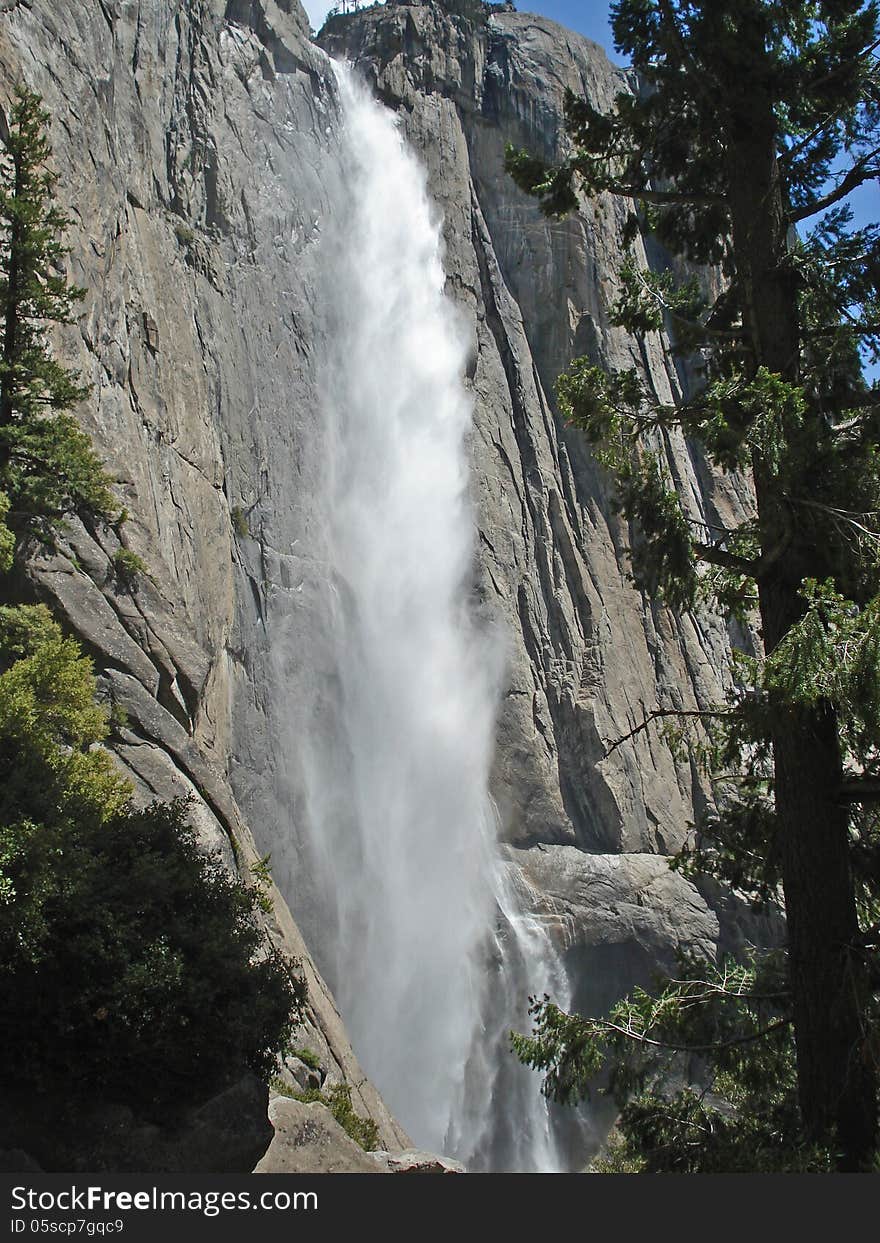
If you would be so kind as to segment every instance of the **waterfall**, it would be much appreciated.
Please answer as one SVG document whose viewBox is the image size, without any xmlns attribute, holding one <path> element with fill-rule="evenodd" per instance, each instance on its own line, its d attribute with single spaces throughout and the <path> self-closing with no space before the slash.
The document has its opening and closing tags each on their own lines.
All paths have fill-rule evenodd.
<svg viewBox="0 0 880 1243">
<path fill-rule="evenodd" d="M 468 494 L 468 436 L 473 410 L 464 382 L 469 333 L 445 291 L 441 230 L 420 164 L 407 147 L 392 113 L 370 98 L 346 67 L 334 65 L 341 106 L 345 196 L 323 227 L 324 260 L 332 274 L 323 410 L 326 438 L 327 555 L 332 592 L 339 736 L 321 728 L 305 743 L 310 865 L 316 870 L 323 948 L 316 946 L 363 1067 L 418 1146 L 459 1156 L 475 1169 L 560 1169 L 550 1116 L 536 1076 L 518 1065 L 509 1050 L 508 1031 L 525 1024 L 528 992 L 552 991 L 564 1000 L 565 980 L 538 918 L 524 913 L 521 886 L 502 857 L 489 785 L 495 719 L 503 670 L 503 635 L 472 607 L 476 520 Z"/>
</svg>

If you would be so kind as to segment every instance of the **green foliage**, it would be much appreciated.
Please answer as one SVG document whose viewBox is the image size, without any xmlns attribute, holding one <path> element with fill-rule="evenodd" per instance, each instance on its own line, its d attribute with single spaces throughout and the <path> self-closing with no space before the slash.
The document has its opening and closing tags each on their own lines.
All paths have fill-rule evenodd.
<svg viewBox="0 0 880 1243">
<path fill-rule="evenodd" d="M 578 198 L 572 186 L 573 178 L 567 168 L 550 168 L 540 159 L 508 143 L 505 147 L 505 168 L 519 187 L 526 193 L 540 198 L 542 209 L 549 217 L 559 219 L 578 207 Z"/>
<path fill-rule="evenodd" d="M 880 599 L 874 597 L 863 609 L 836 591 L 831 580 L 822 584 L 807 578 L 801 588 L 807 610 L 767 658 L 763 667 L 763 683 L 767 692 L 790 704 L 814 706 L 823 701 L 835 705 L 841 722 L 841 739 L 854 763 L 877 753 L 880 743 Z"/>
<path fill-rule="evenodd" d="M 114 510 L 109 479 L 83 430 L 68 412 L 88 391 L 72 371 L 58 363 L 50 354 L 49 331 L 53 324 L 70 324 L 84 292 L 67 282 L 61 270 L 68 253 L 60 239 L 69 222 L 55 204 L 55 177 L 46 167 L 51 152 L 45 132 L 49 118 L 36 94 L 18 87 L 9 118 L 9 135 L 0 162 L 0 312 L 3 318 L 0 358 L 0 486 L 6 492 L 14 519 L 48 538 L 65 513 L 72 511 L 107 518 Z"/>
<path fill-rule="evenodd" d="M 0 980 L 4 1002 L 0 1010 L 0 1036 L 4 1049 L 0 1089 L 9 1094 L 45 1091 L 70 1099 L 93 1092 L 147 1110 L 168 1110 L 205 1096 L 248 1069 L 268 1076 L 304 998 L 304 986 L 266 941 L 255 919 L 255 894 L 199 849 L 183 801 L 135 810 L 130 789 L 100 745 L 108 720 L 96 703 L 92 666 L 73 639 L 65 639 L 44 606 L 0 609 Z"/>
<path fill-rule="evenodd" d="M 15 893 L 0 925 L 0 978 L 13 1004 L 0 1012 L 0 1030 L 6 1051 L 0 1081 L 6 1090 L 62 1091 L 67 1097 L 90 1092 L 146 1110 L 174 1108 L 214 1093 L 249 1069 L 268 1078 L 303 998 L 303 989 L 279 955 L 270 950 L 255 920 L 252 894 L 218 862 L 204 856 L 187 821 L 186 804 L 179 802 L 135 810 L 128 804 L 111 815 L 67 816 L 11 826 L 16 855 L 4 869 Z M 39 908 L 40 919 L 26 946 L 21 946 L 19 907 Z"/>
<path fill-rule="evenodd" d="M 631 1153 L 629 1143 L 617 1128 L 613 1128 L 600 1151 L 589 1164 L 586 1173 L 597 1174 L 633 1174 L 646 1172 L 646 1162 L 640 1153 Z"/>
<path fill-rule="evenodd" d="M 631 525 L 633 575 L 643 590 L 679 611 L 708 606 L 759 630 L 766 655 L 735 657 L 728 703 L 685 714 L 658 707 L 633 734 L 663 722 L 666 739 L 711 781 L 714 798 L 691 847 L 673 862 L 689 877 L 721 880 L 761 907 L 785 902 L 792 956 L 783 962 L 797 1047 L 786 1024 L 762 1038 L 758 1010 L 741 997 L 720 1001 L 715 983 L 698 1002 L 684 979 L 620 1003 L 609 1022 L 564 1015 L 547 1002 L 536 1007 L 536 1035 L 515 1038 L 518 1055 L 548 1073 L 548 1089 L 563 1099 L 581 1094 L 603 1067 L 626 1104 L 617 1155 L 628 1166 L 648 1169 L 867 1168 L 877 1144 L 880 821 L 876 809 L 880 779 L 880 388 L 867 384 L 861 361 L 880 358 L 880 227 L 853 229 L 846 194 L 880 175 L 880 6 L 873 2 L 783 4 L 761 0 L 619 0 L 612 8 L 615 40 L 639 74 L 639 91 L 620 93 L 607 113 L 570 94 L 565 101 L 570 157 L 553 169 L 527 152 L 507 151 L 508 170 L 550 217 L 567 213 L 586 195 L 611 194 L 635 203 L 623 236 L 652 235 L 669 257 L 647 271 L 641 249 L 624 266 L 608 322 L 642 337 L 662 333 L 658 344 L 687 362 L 686 392 L 672 404 L 658 399 L 650 376 L 635 368 L 610 372 L 577 359 L 557 382 L 558 408 L 587 438 L 612 479 L 618 506 Z M 676 435 L 722 472 L 745 472 L 754 484 L 754 508 L 739 525 L 708 523 L 684 490 L 670 446 Z M 685 1066 L 645 1058 L 648 1038 L 703 1050 Z M 730 1006 L 754 1027 L 729 1038 Z M 673 1087 L 690 1071 L 707 1088 Z"/>
<path fill-rule="evenodd" d="M 707 327 L 703 321 L 709 308 L 696 277 L 680 284 L 670 269 L 657 273 L 641 269 L 631 258 L 622 267 L 620 273 L 621 291 L 609 317 L 611 323 L 641 335 L 662 330 L 668 323 L 674 330 L 676 352 L 687 353 L 702 341 Z"/>
<path fill-rule="evenodd" d="M 9 512 L 10 504 L 8 496 L 0 491 L 0 574 L 6 573 L 12 566 L 15 548 L 15 536 L 6 523 Z"/>
<path fill-rule="evenodd" d="M 91 661 L 83 656 L 76 640 L 62 638 L 56 624 L 45 619 L 41 610 L 29 609 L 18 623 L 7 626 L 12 638 L 27 642 L 26 632 L 36 633 L 45 625 L 48 637 L 36 642 L 30 655 L 14 661 L 0 677 L 0 736 L 9 746 L 18 745 L 29 754 L 51 762 L 66 771 L 81 758 L 90 758 L 86 749 L 106 736 L 106 715 L 94 701 L 95 685 Z M 11 774 L 0 798 L 0 806 L 9 806 Z"/>
<path fill-rule="evenodd" d="M 321 1070 L 321 1063 L 317 1054 L 311 1049 L 298 1047 L 292 1050 L 292 1056 L 297 1058 L 312 1070 L 317 1071 Z"/>
<path fill-rule="evenodd" d="M 249 525 L 245 511 L 241 506 L 236 506 L 231 509 L 230 515 L 233 529 L 237 537 L 241 539 L 249 538 L 251 534 Z"/>
<path fill-rule="evenodd" d="M 115 510 L 115 503 L 109 489 L 111 480 L 104 471 L 87 435 L 73 416 L 61 413 L 51 416 L 40 413 L 23 415 L 0 429 L 0 477 L 9 496 L 17 518 L 28 521 L 35 530 L 46 533 L 57 527 L 64 514 L 74 511 L 109 518 Z"/>
<path fill-rule="evenodd" d="M 589 1095 L 603 1066 L 610 1065 L 610 1074 L 601 1090 L 615 1098 L 621 1110 L 610 1158 L 593 1168 L 623 1172 L 815 1172 L 832 1170 L 834 1154 L 819 1147 L 791 1142 L 800 1129 L 793 1039 L 787 1010 L 789 1003 L 784 960 L 774 955 L 757 966 L 725 962 L 718 967 L 683 956 L 676 978 L 664 981 L 656 995 L 640 989 L 616 1005 L 604 1020 L 565 1015 L 546 998 L 533 1003 L 534 1031 L 531 1037 L 513 1036 L 514 1048 L 523 1062 L 547 1072 L 543 1090 L 552 1098 L 566 1104 Z M 699 1079 L 699 1087 L 681 1081 Z"/>
<path fill-rule="evenodd" d="M 294 1091 L 279 1079 L 275 1079 L 272 1086 L 282 1095 L 306 1104 L 317 1103 L 324 1105 L 331 1113 L 338 1124 L 366 1151 L 376 1150 L 379 1145 L 378 1125 L 370 1119 L 363 1119 L 355 1112 L 351 1099 L 351 1088 L 346 1084 L 338 1084 L 320 1089 L 309 1089 L 303 1092 Z"/>
<path fill-rule="evenodd" d="M 0 671 L 7 669 L 15 661 L 31 656 L 44 645 L 62 639 L 60 628 L 45 605 L 30 606 L 26 605 L 10 606 L 0 604 Z M 89 685 L 87 695 L 92 691 Z"/>
<path fill-rule="evenodd" d="M 194 243 L 196 236 L 192 228 L 181 221 L 177 221 L 174 225 L 174 233 L 179 243 L 183 246 L 188 247 Z"/>
<path fill-rule="evenodd" d="M 130 791 L 113 767 L 105 751 L 92 748 L 104 737 L 107 722 L 93 700 L 95 688 L 91 665 L 72 640 L 65 640 L 44 606 L 1 609 L 0 638 L 4 673 L 0 674 L 0 895 L 0 942 L 8 948 L 14 944 L 24 963 L 36 961 L 46 929 L 43 905 L 52 887 L 52 870 L 62 847 L 46 837 L 45 824 L 79 816 L 96 821 L 125 807 Z"/>
<path fill-rule="evenodd" d="M 274 908 L 271 891 L 272 885 L 272 876 L 270 866 L 270 856 L 268 854 L 250 865 L 250 872 L 256 904 L 260 910 L 267 914 L 271 914 Z"/>
<path fill-rule="evenodd" d="M 121 547 L 114 552 L 113 559 L 113 565 L 116 579 L 121 588 L 133 589 L 136 587 L 141 576 L 149 576 L 148 567 L 142 558 L 127 548 Z"/>
</svg>

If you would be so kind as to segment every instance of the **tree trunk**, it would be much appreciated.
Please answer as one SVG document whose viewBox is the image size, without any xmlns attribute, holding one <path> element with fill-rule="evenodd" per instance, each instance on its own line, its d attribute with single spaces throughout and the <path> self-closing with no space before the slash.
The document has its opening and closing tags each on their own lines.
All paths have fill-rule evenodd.
<svg viewBox="0 0 880 1243">
<path fill-rule="evenodd" d="M 840 1169 L 867 1169 L 876 1145 L 876 1075 L 864 1055 L 863 1013 L 868 990 L 864 966 L 857 954 L 858 921 L 848 842 L 849 811 L 840 801 L 842 762 L 837 718 L 830 704 L 813 709 L 779 709 L 772 732 L 775 773 L 775 804 L 782 863 L 800 1105 L 806 1139 L 836 1150 Z M 738 278 L 742 284 L 755 370 L 761 366 L 797 383 L 800 345 L 797 294 L 786 258 L 788 248 L 787 199 L 776 157 L 775 125 L 770 103 L 751 96 L 751 125 L 742 128 L 743 98 L 730 110 L 740 118 L 728 144 L 732 232 Z M 790 520 L 786 500 L 774 479 L 755 462 L 755 481 L 762 552 L 774 549 L 790 530 L 787 548 L 758 583 L 763 643 L 769 654 L 805 612 L 799 589 L 804 576 L 821 577 L 823 554 Z"/>
</svg>

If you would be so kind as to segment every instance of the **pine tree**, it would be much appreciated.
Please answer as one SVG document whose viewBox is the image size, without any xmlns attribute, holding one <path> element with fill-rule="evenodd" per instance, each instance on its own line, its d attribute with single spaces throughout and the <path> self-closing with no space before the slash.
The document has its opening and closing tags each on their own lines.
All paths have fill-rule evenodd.
<svg viewBox="0 0 880 1243">
<path fill-rule="evenodd" d="M 108 479 L 87 437 L 69 410 L 89 392 L 74 373 L 52 357 L 48 335 L 53 324 L 69 324 L 85 292 L 67 282 L 62 267 L 69 252 L 60 239 L 69 222 L 55 202 L 56 176 L 46 167 L 51 151 L 45 132 L 49 118 L 36 94 L 20 86 L 10 110 L 8 132 L 0 161 L 0 312 L 3 318 L 0 354 L 0 488 L 10 501 L 10 518 L 14 525 L 34 527 L 47 535 L 68 511 L 107 517 L 115 510 Z"/>
<path fill-rule="evenodd" d="M 571 95 L 566 104 L 571 157 L 551 170 L 524 152 L 508 151 L 508 167 L 522 188 L 539 197 L 547 214 L 562 215 L 577 205 L 578 193 L 619 195 L 635 203 L 629 237 L 651 233 L 671 257 L 665 272 L 627 264 L 613 320 L 640 334 L 664 330 L 692 379 L 680 403 L 660 404 L 638 371 L 610 372 L 577 359 L 557 384 L 560 409 L 585 434 L 616 482 L 621 508 L 632 524 L 634 573 L 641 585 L 680 611 L 712 599 L 727 610 L 758 618 L 764 657 L 737 660 L 737 692 L 728 703 L 707 706 L 699 749 L 715 776 L 718 813 L 688 869 L 710 871 L 762 901 L 783 892 L 788 953 L 768 1021 L 760 966 L 732 993 L 715 978 L 694 991 L 687 966 L 656 1003 L 641 995 L 625 1003 L 615 1022 L 569 1019 L 547 1002 L 536 1005 L 536 1035 L 515 1041 L 522 1058 L 551 1071 L 547 1090 L 578 1095 L 604 1057 L 631 1070 L 634 1048 L 642 1087 L 656 1049 L 698 1039 L 702 1058 L 723 1062 L 728 1049 L 753 1058 L 792 1023 L 794 1112 L 786 1114 L 785 1143 L 830 1152 L 841 1169 L 868 1169 L 877 1145 L 877 1032 L 880 748 L 880 391 L 866 383 L 862 363 L 880 348 L 880 230 L 853 227 L 846 196 L 880 174 L 880 23 L 875 2 L 793 3 L 783 0 L 623 0 L 612 6 L 615 42 L 640 74 L 637 94 L 621 94 L 606 115 Z M 754 513 L 737 528 L 720 530 L 700 522 L 676 490 L 662 444 L 671 428 L 680 428 L 721 469 L 749 472 L 754 486 Z M 684 284 L 676 277 L 681 256 L 696 274 Z M 671 714 L 660 704 L 639 729 Z"/>
<path fill-rule="evenodd" d="M 149 1119 L 173 1120 L 180 1109 L 209 1096 L 250 1070 L 269 1078 L 307 998 L 295 964 L 274 949 L 258 918 L 267 905 L 265 868 L 247 885 L 200 846 L 184 800 L 136 808 L 132 790 L 103 746 L 111 724 L 98 698 L 92 662 L 42 605 L 5 603 L 5 585 L 0 578 L 0 1045 L 0 1120 L 43 1111 L 54 1120 L 43 1141 L 50 1162 L 72 1111 L 79 1139 L 79 1108 L 99 1100 L 123 1102 Z M 0 166 L 0 307 L 3 317 L 0 362 L 0 576 L 11 570 L 23 551 L 14 534 L 31 528 L 48 539 L 70 511 L 101 518 L 115 512 L 109 482 L 87 436 L 68 410 L 88 392 L 73 373 L 51 357 L 50 326 L 70 322 L 83 294 L 63 277 L 65 217 L 55 205 L 44 112 L 38 96 L 21 88 L 15 97 Z M 118 579 L 129 580 L 145 566 L 132 552 L 119 548 L 114 559 Z"/>
</svg>

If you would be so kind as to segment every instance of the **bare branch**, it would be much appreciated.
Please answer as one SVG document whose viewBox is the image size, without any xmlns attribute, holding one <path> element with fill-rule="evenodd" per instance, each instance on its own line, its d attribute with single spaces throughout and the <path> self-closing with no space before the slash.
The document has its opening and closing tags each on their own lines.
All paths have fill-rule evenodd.
<svg viewBox="0 0 880 1243">
<path fill-rule="evenodd" d="M 643 272 L 636 272 L 635 275 L 642 289 L 672 320 L 674 324 L 704 337 L 720 340 L 741 341 L 747 337 L 745 327 L 733 328 L 716 328 L 711 326 L 711 318 L 717 304 L 713 305 L 705 323 L 690 319 L 680 314 L 658 288 L 653 287 L 645 278 Z"/>
<path fill-rule="evenodd" d="M 865 182 L 880 177 L 880 163 L 871 163 L 880 152 L 880 148 L 875 148 L 854 165 L 835 189 L 822 197 L 789 214 L 789 222 L 794 224 L 821 212 L 834 205 Z"/>
<path fill-rule="evenodd" d="M 750 577 L 754 577 L 758 574 L 759 563 L 741 557 L 717 546 L 694 541 L 692 545 L 695 556 L 702 561 L 719 566 Z"/>
<path fill-rule="evenodd" d="M 706 194 L 657 191 L 635 185 L 618 182 L 608 182 L 602 188 L 609 193 L 638 200 L 660 206 L 727 206 L 727 198 L 720 194 Z"/>
<path fill-rule="evenodd" d="M 739 1037 L 733 1037 L 728 1040 L 700 1045 L 682 1045 L 655 1040 L 624 1027 L 602 1020 L 592 1020 L 592 1025 L 604 1031 L 615 1032 L 638 1043 L 649 1046 L 674 1052 L 693 1053 L 705 1053 L 718 1051 L 754 1042 L 774 1032 L 790 1025 L 793 1020 L 789 1017 L 784 1017 L 755 1032 Z"/>
<path fill-rule="evenodd" d="M 849 527 L 860 539 L 865 540 L 876 546 L 880 546 L 880 531 L 874 530 L 865 525 L 864 519 L 880 517 L 879 513 L 873 512 L 868 513 L 849 511 L 804 498 L 788 498 L 791 504 L 815 510 L 828 515 L 840 527 Z"/>
<path fill-rule="evenodd" d="M 643 704 L 644 719 L 639 725 L 607 746 L 605 758 L 609 756 L 621 746 L 645 731 L 657 720 L 672 718 L 720 719 L 735 715 L 735 711 L 729 708 L 721 709 L 694 710 L 656 709 L 646 713 Z"/>
</svg>

